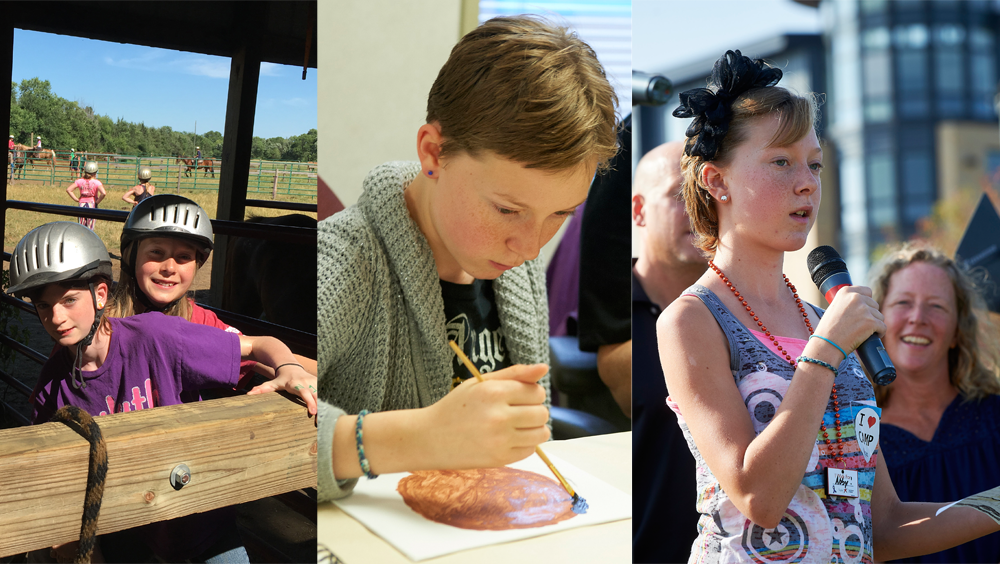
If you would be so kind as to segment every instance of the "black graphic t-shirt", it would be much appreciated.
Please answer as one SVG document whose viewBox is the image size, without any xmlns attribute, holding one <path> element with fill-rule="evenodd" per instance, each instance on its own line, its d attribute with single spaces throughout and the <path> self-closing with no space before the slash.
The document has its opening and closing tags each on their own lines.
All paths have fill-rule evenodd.
<svg viewBox="0 0 1000 564">
<path fill-rule="evenodd" d="M 476 280 L 471 284 L 456 284 L 440 280 L 446 318 L 446 327 L 448 338 L 454 340 L 481 373 L 492 372 L 512 365 L 506 346 L 504 333 L 500 322 L 491 280 Z M 474 377 L 456 355 L 453 362 L 453 387 L 459 385 L 463 380 Z"/>
</svg>

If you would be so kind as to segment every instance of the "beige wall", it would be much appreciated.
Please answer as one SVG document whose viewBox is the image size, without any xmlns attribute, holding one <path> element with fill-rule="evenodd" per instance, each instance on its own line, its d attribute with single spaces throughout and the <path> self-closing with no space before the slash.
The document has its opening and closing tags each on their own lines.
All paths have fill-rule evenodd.
<svg viewBox="0 0 1000 564">
<path fill-rule="evenodd" d="M 363 179 L 372 168 L 388 160 L 416 160 L 416 130 L 424 123 L 427 95 L 436 76 L 460 36 L 464 0 L 422 0 L 416 3 L 385 0 L 350 1 L 320 0 L 318 4 L 318 58 L 323 72 L 318 75 L 319 174 L 346 207 L 352 205 L 360 195 Z"/>
<path fill-rule="evenodd" d="M 947 199 L 955 197 L 960 193 L 978 192 L 982 190 L 981 183 L 986 171 L 987 154 L 992 151 L 1000 151 L 1000 129 L 997 125 L 971 122 L 948 121 L 938 123 L 936 132 L 939 199 Z"/>
</svg>

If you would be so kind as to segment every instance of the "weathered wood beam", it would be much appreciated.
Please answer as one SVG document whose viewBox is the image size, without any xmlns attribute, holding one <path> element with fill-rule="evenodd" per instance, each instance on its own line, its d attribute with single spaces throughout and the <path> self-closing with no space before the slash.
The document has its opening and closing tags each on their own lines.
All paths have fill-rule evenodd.
<svg viewBox="0 0 1000 564">
<path fill-rule="evenodd" d="M 316 485 L 316 424 L 302 403 L 276 393 L 234 397 L 98 417 L 108 450 L 108 472 L 98 526 L 98 535 L 248 501 Z M 87 475 L 89 444 L 63 423 L 44 424 L 0 431 L 0 557 L 78 539 Z M 182 462 L 191 469 L 191 483 L 175 491 L 168 481 L 171 470 Z"/>
<path fill-rule="evenodd" d="M 250 23 L 263 14 L 264 5 L 257 3 L 247 3 L 247 7 L 239 12 L 239 17 L 245 18 L 247 25 L 238 27 L 244 30 L 245 35 L 236 46 L 232 55 L 220 171 L 216 219 L 243 222 L 245 217 L 246 197 L 249 174 L 248 164 L 250 159 L 261 62 L 261 46 L 258 38 L 253 37 Z M 214 306 L 221 306 L 224 288 L 228 249 L 228 236 L 216 235 L 213 255 L 211 283 L 208 302 Z"/>
</svg>

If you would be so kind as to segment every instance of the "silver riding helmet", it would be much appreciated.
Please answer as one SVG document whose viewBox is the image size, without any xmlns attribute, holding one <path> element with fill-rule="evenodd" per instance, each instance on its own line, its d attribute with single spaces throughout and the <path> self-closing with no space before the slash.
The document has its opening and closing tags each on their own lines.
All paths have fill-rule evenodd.
<svg viewBox="0 0 1000 564">
<path fill-rule="evenodd" d="M 91 174 L 98 174 L 98 164 L 94 161 L 87 161 L 84 166 L 84 172 Z"/>
<path fill-rule="evenodd" d="M 98 275 L 103 275 L 110 281 L 112 277 L 112 263 L 105 245 L 98 235 L 83 225 L 73 222 L 52 222 L 33 229 L 18 242 L 11 257 L 7 293 L 20 298 L 27 292 L 55 282 L 86 281 Z"/>
<path fill-rule="evenodd" d="M 195 245 L 199 267 L 205 263 L 214 247 L 214 239 L 210 216 L 196 202 L 181 196 L 166 194 L 152 196 L 137 204 L 128 217 L 122 231 L 120 245 L 123 252 L 128 245 L 148 237 L 165 237 L 186 239 Z M 139 245 L 133 245 L 128 257 L 123 256 L 123 265 L 134 277 L 134 268 Z"/>
<path fill-rule="evenodd" d="M 150 168 L 144 167 L 139 170 L 138 177 L 141 180 L 150 180 L 152 176 L 152 172 Z"/>
<path fill-rule="evenodd" d="M 76 355 L 70 381 L 74 388 L 86 388 L 82 373 L 83 356 L 82 351 L 92 343 L 102 319 L 104 308 L 98 305 L 93 277 L 104 276 L 110 285 L 112 278 L 112 266 L 110 257 L 101 239 L 93 232 L 81 224 L 68 222 L 53 222 L 33 229 L 19 241 L 12 254 L 9 276 L 10 284 L 5 292 L 20 297 L 32 290 L 41 288 L 48 284 L 64 282 L 87 282 L 95 311 L 94 320 L 87 335 L 76 344 Z"/>
</svg>

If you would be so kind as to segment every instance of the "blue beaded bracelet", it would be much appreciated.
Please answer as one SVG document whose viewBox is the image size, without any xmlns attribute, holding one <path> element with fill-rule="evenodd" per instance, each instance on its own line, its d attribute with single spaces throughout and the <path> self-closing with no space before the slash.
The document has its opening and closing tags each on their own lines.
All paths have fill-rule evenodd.
<svg viewBox="0 0 1000 564">
<path fill-rule="evenodd" d="M 835 379 L 838 375 L 838 369 L 832 365 L 821 360 L 816 359 L 804 356 L 799 356 L 796 360 L 796 365 L 800 362 L 806 362 L 818 365 L 827 368 L 833 372 Z"/>
<path fill-rule="evenodd" d="M 363 443 L 363 436 L 362 429 L 364 416 L 371 412 L 367 410 L 361 410 L 357 417 L 356 426 L 356 442 L 360 467 L 368 479 L 374 479 L 378 477 L 378 475 L 374 474 L 371 470 L 369 462 L 365 455 Z"/>
<path fill-rule="evenodd" d="M 819 338 L 827 342 L 837 348 L 843 355 L 845 360 L 848 356 L 846 352 L 839 346 L 831 340 L 816 334 L 810 336 L 810 338 Z"/>
</svg>

